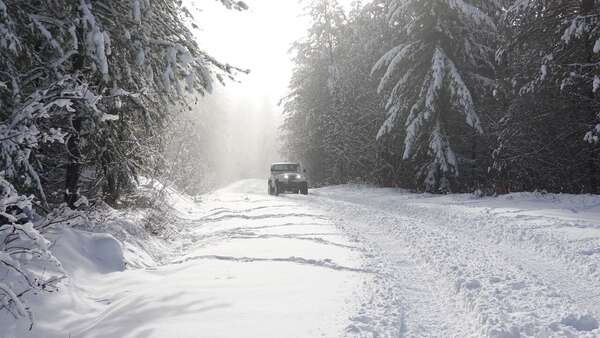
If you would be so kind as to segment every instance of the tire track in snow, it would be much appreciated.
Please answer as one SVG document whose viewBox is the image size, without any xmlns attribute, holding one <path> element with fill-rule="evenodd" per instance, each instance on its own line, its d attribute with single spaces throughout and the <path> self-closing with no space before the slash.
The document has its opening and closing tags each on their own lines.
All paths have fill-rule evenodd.
<svg viewBox="0 0 600 338">
<path fill-rule="evenodd" d="M 364 246 L 371 248 L 371 252 L 368 258 L 369 264 L 377 267 L 378 275 L 369 287 L 371 294 L 363 304 L 358 318 L 370 318 L 370 320 L 355 323 L 347 332 L 348 337 L 449 337 L 475 337 L 476 320 L 468 315 L 461 305 L 452 303 L 450 293 L 444 294 L 445 281 L 441 283 L 440 279 L 416 259 L 410 247 L 391 232 L 383 229 L 375 222 L 365 222 L 364 217 L 370 214 L 364 208 L 354 205 L 347 205 L 342 209 L 336 202 L 335 213 L 340 212 L 346 216 L 335 216 L 338 226 L 360 240 Z"/>
<path fill-rule="evenodd" d="M 208 223 L 217 222 L 225 220 L 235 219 L 248 220 L 258 220 L 279 218 L 300 217 L 305 217 L 315 219 L 320 219 L 322 220 L 327 219 L 322 215 L 311 214 L 303 213 L 281 213 L 277 214 L 264 214 L 258 215 L 236 214 L 223 215 L 217 217 L 200 219 L 199 222 Z"/>
<path fill-rule="evenodd" d="M 455 318 L 467 320 L 477 330 L 472 333 L 453 330 L 452 323 L 438 336 L 451 337 L 519 337 L 523 335 L 551 337 L 596 337 L 598 303 L 593 300 L 582 301 L 582 296 L 591 289 L 598 289 L 592 284 L 581 282 L 569 283 L 576 279 L 561 262 L 509 242 L 499 241 L 489 234 L 478 232 L 483 229 L 464 222 L 470 219 L 459 214 L 442 215 L 448 211 L 436 212 L 435 207 L 422 208 L 403 205 L 393 212 L 374 206 L 319 196 L 319 204 L 326 202 L 330 212 L 338 217 L 338 222 L 367 241 L 367 245 L 376 246 L 390 237 L 396 239 L 396 246 L 407 247 L 407 255 L 424 267 L 423 275 L 431 274 L 429 286 L 446 303 L 451 303 L 444 316 L 451 316 L 454 308 Z M 419 307 L 429 308 L 436 303 L 413 297 L 411 305 L 411 291 L 407 290 L 403 295 L 407 336 L 431 336 L 426 329 L 421 329 L 422 321 L 431 323 L 428 311 L 419 311 Z M 388 257 L 399 251 L 392 248 L 381 248 Z M 392 275 L 388 274 L 388 284 L 398 283 Z M 411 317 L 411 306 L 418 308 Z"/>
<path fill-rule="evenodd" d="M 320 244 L 334 246 L 347 249 L 354 250 L 362 250 L 362 248 L 354 246 L 338 243 L 315 236 L 338 236 L 338 233 L 323 233 L 289 234 L 282 235 L 272 234 L 261 234 L 249 233 L 247 234 L 235 234 L 228 237 L 231 239 L 267 239 L 274 238 L 285 239 L 300 240 L 311 241 Z"/>
<path fill-rule="evenodd" d="M 270 205 L 238 210 L 229 208 L 218 208 L 209 210 L 210 214 L 206 215 L 202 219 L 210 218 L 224 213 L 239 214 L 249 213 L 260 210 L 281 208 L 296 207 L 292 204 L 282 204 L 280 205 Z"/>
<path fill-rule="evenodd" d="M 329 259 L 318 260 L 316 259 L 309 259 L 301 257 L 294 257 L 296 256 L 288 257 L 265 258 L 259 257 L 239 257 L 215 255 L 201 255 L 197 256 L 192 256 L 171 262 L 170 264 L 181 264 L 189 261 L 211 259 L 218 260 L 231 261 L 244 263 L 261 262 L 288 262 L 324 268 L 341 271 L 365 273 L 374 273 L 374 271 L 367 269 L 349 267 L 338 264 Z"/>
</svg>

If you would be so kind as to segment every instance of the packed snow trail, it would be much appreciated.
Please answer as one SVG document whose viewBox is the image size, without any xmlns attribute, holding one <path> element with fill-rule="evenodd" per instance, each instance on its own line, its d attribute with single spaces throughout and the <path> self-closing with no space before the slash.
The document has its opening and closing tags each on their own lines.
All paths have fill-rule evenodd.
<svg viewBox="0 0 600 338">
<path fill-rule="evenodd" d="M 162 264 L 147 267 L 122 269 L 114 237 L 68 230 L 56 237 L 54 251 L 71 275 L 62 292 L 30 302 L 36 312 L 34 330 L 18 337 L 391 337 L 489 337 L 494 338 L 541 337 L 600 337 L 600 196 L 516 194 L 495 198 L 479 198 L 469 194 L 440 196 L 352 185 L 312 189 L 309 195 L 267 196 L 265 180 L 246 180 L 202 197 L 195 203 L 181 196 L 174 199 L 183 231 L 173 244 L 179 251 L 163 257 Z M 145 258 L 126 241 L 122 241 L 126 262 L 143 262 Z"/>
<path fill-rule="evenodd" d="M 96 271 L 85 264 L 69 264 L 72 284 L 37 309 L 34 328 L 26 337 L 123 338 L 172 337 L 339 337 L 343 334 L 357 308 L 358 291 L 364 281 L 372 278 L 373 273 L 361 263 L 361 249 L 338 229 L 318 209 L 307 207 L 303 202 L 266 195 L 266 180 L 251 180 L 240 182 L 220 191 L 202 196 L 201 202 L 183 201 L 176 207 L 187 230 L 180 240 L 181 252 L 159 266 L 120 271 L 118 267 Z M 78 239 L 71 240 L 64 235 L 57 242 L 58 251 L 73 245 Z M 77 249 L 56 253 L 68 262 L 77 250 L 86 251 L 76 245 Z M 95 257 L 95 261 L 115 260 Z"/>
<path fill-rule="evenodd" d="M 357 336 L 410 337 L 489 337 L 500 338 L 533 337 L 600 337 L 600 196 L 515 194 L 497 198 L 480 198 L 470 195 L 441 196 L 404 193 L 400 190 L 368 188 L 363 186 L 340 186 L 315 190 L 307 203 L 326 211 L 329 218 L 360 242 L 363 247 L 370 249 L 367 265 L 377 267 L 373 288 L 349 331 Z"/>
</svg>

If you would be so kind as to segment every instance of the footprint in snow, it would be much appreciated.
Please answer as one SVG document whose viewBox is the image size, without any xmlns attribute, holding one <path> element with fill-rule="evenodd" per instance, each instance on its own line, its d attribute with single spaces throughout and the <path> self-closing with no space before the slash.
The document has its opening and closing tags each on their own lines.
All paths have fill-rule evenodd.
<svg viewBox="0 0 600 338">
<path fill-rule="evenodd" d="M 574 314 L 571 314 L 561 320 L 561 324 L 571 327 L 579 331 L 591 331 L 595 330 L 599 328 L 599 323 L 597 319 L 592 316 L 588 314 L 579 316 Z"/>
</svg>

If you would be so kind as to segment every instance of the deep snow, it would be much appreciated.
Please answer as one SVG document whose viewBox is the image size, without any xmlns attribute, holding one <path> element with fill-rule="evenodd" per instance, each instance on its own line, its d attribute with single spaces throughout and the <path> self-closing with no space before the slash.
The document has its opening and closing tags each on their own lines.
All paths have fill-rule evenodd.
<svg viewBox="0 0 600 338">
<path fill-rule="evenodd" d="M 165 243 L 135 233 L 135 219 L 123 219 L 121 231 L 109 226 L 93 230 L 107 234 L 62 228 L 52 235 L 54 252 L 70 275 L 57 294 L 28 297 L 27 302 L 34 310 L 35 324 L 31 332 L 25 331 L 26 323 L 9 324 L 9 319 L 0 315 L 1 337 L 389 337 L 600 337 L 600 196 L 522 193 L 492 198 L 479 198 L 469 194 L 440 196 L 355 185 L 336 186 L 311 190 L 309 195 L 267 196 L 265 180 L 245 180 L 213 193 L 201 196 L 196 202 L 172 192 L 169 199 L 179 216 L 171 242 Z"/>
</svg>

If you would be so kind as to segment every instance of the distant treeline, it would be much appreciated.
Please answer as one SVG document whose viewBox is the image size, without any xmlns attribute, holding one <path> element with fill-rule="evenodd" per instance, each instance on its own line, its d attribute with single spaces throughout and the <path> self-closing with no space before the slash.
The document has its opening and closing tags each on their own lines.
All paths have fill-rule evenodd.
<svg viewBox="0 0 600 338">
<path fill-rule="evenodd" d="M 304 38 L 294 45 L 296 66 L 285 106 L 285 153 L 307 166 L 316 185 L 363 181 L 388 186 L 400 186 L 420 191 L 505 193 L 510 191 L 533 190 L 580 193 L 600 193 L 600 0 L 376 0 L 357 3 L 347 12 L 334 0 L 313 0 L 306 6 L 313 23 Z"/>
</svg>

